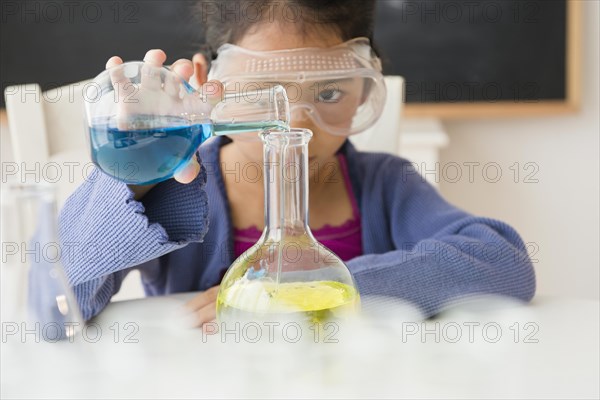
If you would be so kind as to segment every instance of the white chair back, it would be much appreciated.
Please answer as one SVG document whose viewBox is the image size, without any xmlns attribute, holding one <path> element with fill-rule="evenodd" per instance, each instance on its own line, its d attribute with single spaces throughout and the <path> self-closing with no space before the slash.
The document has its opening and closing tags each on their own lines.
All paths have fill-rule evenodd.
<svg viewBox="0 0 600 400">
<path fill-rule="evenodd" d="M 397 155 L 400 141 L 400 125 L 404 102 L 404 78 L 399 76 L 385 76 L 385 80 L 387 91 L 387 97 L 383 112 L 380 118 L 375 125 L 364 132 L 351 136 L 350 140 L 359 151 L 382 152 Z"/>
<path fill-rule="evenodd" d="M 30 180 L 32 172 L 41 181 L 57 184 L 57 201 L 59 208 L 71 193 L 79 186 L 91 171 L 91 163 L 86 136 L 83 92 L 88 81 L 83 81 L 42 92 L 38 84 L 28 84 L 7 87 L 5 91 L 6 106 L 13 158 L 20 175 L 27 175 Z M 135 270 L 127 275 L 118 294 L 113 296 L 112 300 L 124 300 L 143 297 L 144 293 L 141 284 L 139 271 Z M 2 204 L 2 214 L 10 213 L 10 206 Z M 11 218 L 3 218 L 2 230 L 11 229 L 3 223 Z"/>
<path fill-rule="evenodd" d="M 5 94 L 8 123 L 14 161 L 18 170 L 17 175 L 30 178 L 34 174 L 36 180 L 58 184 L 57 193 L 60 206 L 83 180 L 90 167 L 90 159 L 88 155 L 84 117 L 83 90 L 87 81 L 83 81 L 42 92 L 38 84 L 28 84 L 6 87 Z"/>
</svg>

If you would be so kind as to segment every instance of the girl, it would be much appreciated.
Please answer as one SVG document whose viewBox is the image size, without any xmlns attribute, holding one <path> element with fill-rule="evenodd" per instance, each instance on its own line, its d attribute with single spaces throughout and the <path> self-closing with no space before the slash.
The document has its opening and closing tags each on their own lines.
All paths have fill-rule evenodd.
<svg viewBox="0 0 600 400">
<path fill-rule="evenodd" d="M 476 294 L 501 294 L 529 301 L 535 293 L 535 276 L 522 240 L 513 229 L 500 221 L 472 216 L 447 203 L 405 160 L 389 155 L 357 152 L 346 138 L 374 123 L 382 104 L 378 61 L 368 42 L 372 34 L 375 0 L 276 1 L 255 1 L 261 17 L 232 15 L 231 1 L 224 13 L 214 1 L 203 4 L 203 24 L 216 78 L 240 76 L 266 84 L 272 84 L 244 61 L 250 59 L 276 69 L 276 60 L 297 54 L 318 55 L 334 62 L 318 67 L 341 79 L 314 92 L 306 99 L 307 82 L 295 82 L 302 93 L 298 104 L 308 103 L 292 114 L 292 126 L 307 128 L 315 133 L 309 144 L 311 172 L 309 195 L 310 224 L 316 238 L 345 260 L 362 295 L 394 296 L 414 303 L 427 315 L 435 315 L 449 300 Z M 86 320 L 100 312 L 117 292 L 125 275 L 133 268 L 140 269 L 147 296 L 189 291 L 203 291 L 187 304 L 199 326 L 215 318 L 215 302 L 221 277 L 233 260 L 259 238 L 263 225 L 263 182 L 243 178 L 244 164 L 262 165 L 262 144 L 231 136 L 215 138 L 200 147 L 197 158 L 174 178 L 150 187 L 131 187 L 97 171 L 70 197 L 61 213 L 60 225 L 63 244 L 76 243 L 66 263 L 67 272 Z M 208 64 L 203 56 L 197 54 L 192 61 L 180 60 L 171 66 L 180 76 L 206 85 Z M 162 50 L 150 50 L 143 61 L 160 67 L 167 59 Z M 305 72 L 310 79 L 312 67 L 297 62 L 291 67 Z M 107 68 L 122 62 L 117 56 L 108 61 Z M 350 61 L 351 67 L 341 61 L 340 53 Z"/>
</svg>

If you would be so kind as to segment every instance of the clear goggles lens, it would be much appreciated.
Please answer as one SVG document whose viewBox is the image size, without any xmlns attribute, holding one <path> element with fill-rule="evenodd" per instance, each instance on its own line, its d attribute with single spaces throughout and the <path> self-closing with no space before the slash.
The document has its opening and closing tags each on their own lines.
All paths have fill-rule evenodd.
<svg viewBox="0 0 600 400">
<path fill-rule="evenodd" d="M 286 87 L 293 122 L 297 123 L 309 117 L 320 128 L 334 135 L 347 136 L 361 132 L 373 125 L 381 114 L 387 96 L 379 60 L 373 53 L 367 38 L 358 38 L 334 47 L 326 48 L 308 48 L 263 52 L 247 50 L 228 43 L 219 49 L 217 59 L 212 63 L 209 78 L 220 80 L 225 85 L 225 92 L 248 92 L 278 84 Z"/>
</svg>

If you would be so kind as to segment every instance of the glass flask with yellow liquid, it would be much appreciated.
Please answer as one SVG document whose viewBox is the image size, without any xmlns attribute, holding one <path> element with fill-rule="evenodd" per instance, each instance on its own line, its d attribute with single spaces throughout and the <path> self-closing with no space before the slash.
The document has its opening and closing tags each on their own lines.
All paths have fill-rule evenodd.
<svg viewBox="0 0 600 400">
<path fill-rule="evenodd" d="M 223 278 L 217 300 L 217 319 L 220 324 L 251 321 L 256 322 L 272 322 L 292 321 L 306 325 L 322 325 L 331 321 L 344 320 L 356 314 L 360 307 L 360 297 L 351 273 L 339 257 L 315 239 L 308 225 L 308 143 L 312 136 L 312 131 L 303 129 L 265 131 L 261 135 L 264 146 L 265 227 L 258 242 L 235 260 Z"/>
</svg>

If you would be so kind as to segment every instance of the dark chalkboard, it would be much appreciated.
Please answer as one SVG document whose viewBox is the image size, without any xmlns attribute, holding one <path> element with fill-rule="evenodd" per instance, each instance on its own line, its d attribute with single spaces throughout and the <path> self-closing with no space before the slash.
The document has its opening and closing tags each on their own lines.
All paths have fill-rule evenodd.
<svg viewBox="0 0 600 400">
<path fill-rule="evenodd" d="M 384 63 L 384 73 L 405 76 L 407 112 L 416 115 L 455 116 L 478 114 L 502 114 L 502 110 L 509 110 L 508 114 L 551 104 L 556 111 L 562 105 L 574 103 L 576 71 L 570 71 L 578 65 L 571 59 L 578 54 L 568 47 L 576 45 L 573 41 L 573 2 L 565 0 L 512 1 L 506 0 L 459 1 L 443 0 L 379 0 L 377 4 L 375 42 Z M 1 77 L 2 91 L 9 84 L 37 82 L 45 89 L 89 78 L 97 74 L 110 56 L 117 54 L 126 59 L 140 59 L 149 48 L 162 48 L 168 53 L 170 63 L 181 57 L 191 57 L 202 43 L 199 15 L 191 12 L 194 2 L 181 0 L 31 1 L 6 0 L 2 2 L 1 55 Z"/>
<path fill-rule="evenodd" d="M 203 40 L 199 23 L 192 11 L 194 1 L 170 0 L 97 0 L 91 1 L 3 0 L 1 22 L 1 73 L 2 93 L 7 85 L 19 83 L 39 83 L 43 90 L 94 77 L 103 69 L 107 59 L 114 55 L 119 55 L 125 60 L 141 60 L 148 49 L 159 48 L 165 50 L 169 58 L 166 62 L 172 62 L 182 57 L 189 58 L 196 52 Z"/>
<path fill-rule="evenodd" d="M 409 109 L 424 110 L 452 112 L 462 108 L 450 106 L 496 105 L 499 110 L 515 105 L 536 106 L 556 105 L 569 102 L 569 82 L 567 70 L 575 64 L 569 61 L 568 32 L 569 13 L 574 12 L 571 2 L 564 0 L 527 1 L 523 0 L 445 1 L 434 0 L 422 1 L 389 0 L 378 2 L 375 41 L 382 55 L 385 74 L 405 76 L 406 82 L 406 100 Z M 478 109 L 461 107 L 474 113 Z"/>
</svg>

